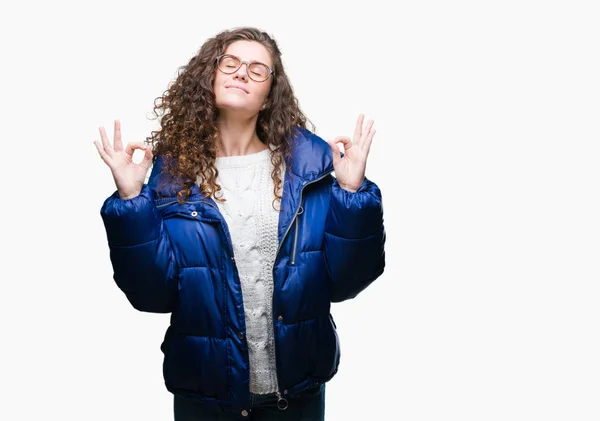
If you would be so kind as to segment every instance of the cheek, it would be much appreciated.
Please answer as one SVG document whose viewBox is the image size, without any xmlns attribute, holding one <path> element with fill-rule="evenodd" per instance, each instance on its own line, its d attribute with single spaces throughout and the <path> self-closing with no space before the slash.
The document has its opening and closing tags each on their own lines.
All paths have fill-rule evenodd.
<svg viewBox="0 0 600 421">
<path fill-rule="evenodd" d="M 224 81 L 222 76 L 217 75 L 214 80 L 213 85 L 213 90 L 215 97 L 216 101 L 217 100 L 223 95 L 224 87 Z"/>
<path fill-rule="evenodd" d="M 266 84 L 266 83 L 262 85 L 258 91 L 262 100 L 266 99 L 269 95 L 270 91 L 270 84 Z"/>
<path fill-rule="evenodd" d="M 217 87 L 221 86 L 223 83 L 222 84 L 222 79 L 220 75 L 218 74 L 217 74 L 214 79 L 213 84 L 213 88 L 216 92 L 217 88 Z"/>
</svg>

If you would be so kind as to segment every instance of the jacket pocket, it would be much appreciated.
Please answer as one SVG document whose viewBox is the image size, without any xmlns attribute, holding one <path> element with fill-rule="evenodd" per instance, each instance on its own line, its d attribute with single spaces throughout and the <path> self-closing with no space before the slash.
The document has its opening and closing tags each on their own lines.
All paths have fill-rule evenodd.
<svg viewBox="0 0 600 421">
<path fill-rule="evenodd" d="M 166 353 L 164 363 L 164 372 L 165 382 L 174 389 L 193 391 L 208 397 L 222 398 L 227 391 L 228 387 L 227 381 L 228 377 L 228 354 L 226 348 L 226 340 L 210 337 L 186 335 L 174 333 Z"/>
</svg>

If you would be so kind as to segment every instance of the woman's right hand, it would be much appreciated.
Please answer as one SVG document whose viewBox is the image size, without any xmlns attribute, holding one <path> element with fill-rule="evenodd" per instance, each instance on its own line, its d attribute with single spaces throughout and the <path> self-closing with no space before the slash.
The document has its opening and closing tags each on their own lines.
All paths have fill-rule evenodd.
<svg viewBox="0 0 600 421">
<path fill-rule="evenodd" d="M 101 157 L 111 170 L 119 195 L 121 199 L 130 199 L 140 194 L 145 180 L 146 175 L 151 165 L 152 159 L 151 147 L 139 142 L 128 143 L 124 150 L 121 138 L 120 121 L 115 119 L 114 130 L 114 148 L 110 143 L 103 127 L 99 127 L 102 144 L 95 139 L 94 143 Z M 139 163 L 134 163 L 132 159 L 135 148 L 136 149 L 144 150 L 144 159 Z"/>
</svg>

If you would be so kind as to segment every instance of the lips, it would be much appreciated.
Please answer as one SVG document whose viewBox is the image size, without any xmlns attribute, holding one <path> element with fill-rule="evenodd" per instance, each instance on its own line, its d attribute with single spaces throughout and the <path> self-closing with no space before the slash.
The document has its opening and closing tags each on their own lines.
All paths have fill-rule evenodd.
<svg viewBox="0 0 600 421">
<path fill-rule="evenodd" d="M 230 85 L 225 87 L 228 89 L 235 89 L 240 90 L 246 93 L 247 94 L 249 93 L 244 87 L 235 85 Z"/>
</svg>

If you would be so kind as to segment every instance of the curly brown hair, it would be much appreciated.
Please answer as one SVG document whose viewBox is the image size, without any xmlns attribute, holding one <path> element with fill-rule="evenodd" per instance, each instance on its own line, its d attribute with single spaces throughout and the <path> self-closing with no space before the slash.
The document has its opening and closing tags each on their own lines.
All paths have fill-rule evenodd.
<svg viewBox="0 0 600 421">
<path fill-rule="evenodd" d="M 166 158 L 164 168 L 177 188 L 176 198 L 179 203 L 185 203 L 190 195 L 192 186 L 198 181 L 201 192 L 219 201 L 226 200 L 214 195 L 222 190 L 217 183 L 218 172 L 215 162 L 220 131 L 216 123 L 219 111 L 216 107 L 216 101 L 213 86 L 217 69 L 216 64 L 217 55 L 223 54 L 231 42 L 243 40 L 260 42 L 268 51 L 272 59 L 274 74 L 265 109 L 259 112 L 256 127 L 257 137 L 271 149 L 271 161 L 274 166 L 273 175 L 275 200 L 282 201 L 278 193 L 285 175 L 281 174 L 281 165 L 286 157 L 291 158 L 291 138 L 297 126 L 307 129 L 308 122 L 314 133 L 315 127 L 302 112 L 290 82 L 284 70 L 280 51 L 274 38 L 265 32 L 253 27 L 242 27 L 223 31 L 206 41 L 187 64 L 178 68 L 178 75 L 161 97 L 155 98 L 153 113 L 158 119 L 160 114 L 160 130 L 152 131 L 145 141 L 153 147 L 153 164 L 159 156 Z"/>
</svg>

